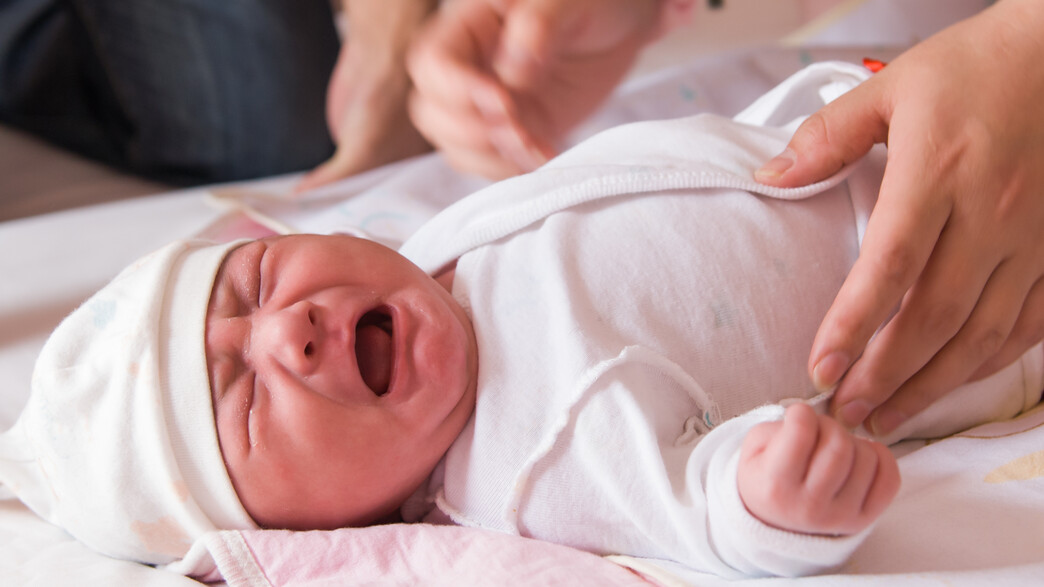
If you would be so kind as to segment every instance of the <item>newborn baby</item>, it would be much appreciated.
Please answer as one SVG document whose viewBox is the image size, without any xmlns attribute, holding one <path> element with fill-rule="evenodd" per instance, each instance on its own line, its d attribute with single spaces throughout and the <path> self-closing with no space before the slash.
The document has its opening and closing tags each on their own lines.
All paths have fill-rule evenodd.
<svg viewBox="0 0 1044 587">
<path fill-rule="evenodd" d="M 589 140 L 537 172 L 495 185 L 452 206 L 418 231 L 399 252 L 349 236 L 293 235 L 235 244 L 175 243 L 128 269 L 60 325 L 40 356 L 30 403 L 15 427 L 0 440 L 0 480 L 38 513 L 103 553 L 153 563 L 176 561 L 207 530 L 256 527 L 319 529 L 403 520 L 475 526 L 543 539 L 594 552 L 642 557 L 679 577 L 702 571 L 726 577 L 811 574 L 837 566 L 857 547 L 898 490 L 896 459 L 880 443 L 857 437 L 811 407 L 821 400 L 803 369 L 816 327 L 852 264 L 881 180 L 882 151 L 823 183 L 785 191 L 752 182 L 751 172 L 786 143 L 792 116 L 816 110 L 825 95 L 858 83 L 866 74 L 851 65 L 808 68 L 731 121 L 711 116 L 620 127 Z M 1040 345 L 998 374 L 961 388 L 888 438 L 946 435 L 984 421 L 1013 416 L 1041 399 L 1044 357 Z"/>
<path fill-rule="evenodd" d="M 351 237 L 304 235 L 259 240 L 232 250 L 217 275 L 207 313 L 206 348 L 217 430 L 224 460 L 239 499 L 254 520 L 264 527 L 305 529 L 333 528 L 374 523 L 396 513 L 409 496 L 425 481 L 463 428 L 474 408 L 478 365 L 476 343 L 469 318 L 449 293 L 454 273 L 451 269 L 433 279 L 396 253 L 377 244 Z M 765 517 L 791 531 L 850 535 L 864 528 L 880 513 L 898 488 L 898 474 L 893 456 L 879 444 L 856 439 L 831 420 L 795 409 L 785 432 L 766 424 L 740 464 L 740 476 L 767 478 L 773 491 L 792 491 L 788 498 L 753 502 Z M 785 482 L 804 478 L 812 466 L 829 493 L 803 497 Z M 811 498 L 822 511 L 797 523 L 795 510 Z M 774 453 L 779 466 L 766 466 L 764 452 Z M 755 499 L 762 488 L 754 484 Z"/>
</svg>

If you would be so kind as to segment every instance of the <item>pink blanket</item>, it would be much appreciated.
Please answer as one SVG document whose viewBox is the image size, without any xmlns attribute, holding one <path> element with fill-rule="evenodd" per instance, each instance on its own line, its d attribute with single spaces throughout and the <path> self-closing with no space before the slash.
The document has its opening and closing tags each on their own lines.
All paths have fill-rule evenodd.
<svg viewBox="0 0 1044 587">
<path fill-rule="evenodd" d="M 650 587 L 640 576 L 601 557 L 564 546 L 479 529 L 421 524 L 394 524 L 367 528 L 304 532 L 265 530 L 214 533 L 203 540 L 217 567 L 201 579 L 208 582 L 224 580 L 231 587 L 303 587 L 367 585 L 492 585 L 525 584 L 554 586 L 599 585 Z"/>
</svg>

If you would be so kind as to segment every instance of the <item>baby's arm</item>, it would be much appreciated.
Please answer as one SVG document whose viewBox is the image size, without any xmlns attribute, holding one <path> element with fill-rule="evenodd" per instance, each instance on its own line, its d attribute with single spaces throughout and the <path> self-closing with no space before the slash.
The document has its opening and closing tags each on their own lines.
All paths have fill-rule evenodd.
<svg viewBox="0 0 1044 587">
<path fill-rule="evenodd" d="M 761 423 L 750 430 L 742 445 L 737 478 L 739 494 L 748 511 L 766 524 L 785 530 L 809 534 L 850 535 L 865 529 L 881 514 L 897 493 L 900 481 L 897 461 L 883 444 L 856 437 L 829 416 L 818 415 L 806 404 L 795 404 L 787 409 L 783 421 Z"/>
</svg>

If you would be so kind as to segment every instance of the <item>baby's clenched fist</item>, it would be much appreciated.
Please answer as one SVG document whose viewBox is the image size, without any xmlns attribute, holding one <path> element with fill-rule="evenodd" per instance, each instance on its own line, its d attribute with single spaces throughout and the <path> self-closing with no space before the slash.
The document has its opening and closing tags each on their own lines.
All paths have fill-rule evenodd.
<svg viewBox="0 0 1044 587">
<path fill-rule="evenodd" d="M 742 446 L 737 479 L 741 499 L 750 513 L 765 523 L 784 530 L 809 534 L 850 535 L 865 529 L 882 513 L 897 493 L 900 483 L 898 465 L 890 451 L 880 443 L 856 437 L 829 416 L 816 414 L 807 404 L 796 404 L 787 408 L 783 421 L 761 423 L 751 430 Z"/>
</svg>

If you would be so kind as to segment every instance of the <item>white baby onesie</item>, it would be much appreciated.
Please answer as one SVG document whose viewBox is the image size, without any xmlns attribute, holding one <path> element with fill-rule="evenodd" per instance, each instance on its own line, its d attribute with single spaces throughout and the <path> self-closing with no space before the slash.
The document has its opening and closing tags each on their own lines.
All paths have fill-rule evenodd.
<svg viewBox="0 0 1044 587">
<path fill-rule="evenodd" d="M 825 93 L 856 85 L 865 74 L 853 66 L 829 65 L 806 69 L 739 116 L 740 122 L 709 116 L 624 126 L 596 136 L 535 173 L 493 186 L 448 209 L 406 243 L 402 252 L 432 273 L 459 256 L 453 293 L 473 319 L 479 346 L 479 387 L 476 413 L 431 479 L 429 491 L 440 519 L 553 541 L 593 552 L 649 558 L 683 578 L 687 569 L 728 577 L 814 574 L 842 563 L 866 535 L 832 538 L 791 533 L 766 526 L 746 512 L 734 483 L 739 447 L 747 431 L 758 422 L 781 417 L 780 400 L 815 396 L 804 368 L 816 328 L 857 255 L 863 228 L 876 196 L 883 166 L 882 150 L 823 184 L 788 190 L 763 187 L 751 180 L 753 170 L 785 146 L 790 130 L 766 126 L 816 109 Z M 974 414 L 985 419 L 1018 413 L 1039 385 L 1018 365 L 996 380 L 1011 391 L 1004 414 Z"/>
</svg>

